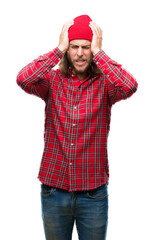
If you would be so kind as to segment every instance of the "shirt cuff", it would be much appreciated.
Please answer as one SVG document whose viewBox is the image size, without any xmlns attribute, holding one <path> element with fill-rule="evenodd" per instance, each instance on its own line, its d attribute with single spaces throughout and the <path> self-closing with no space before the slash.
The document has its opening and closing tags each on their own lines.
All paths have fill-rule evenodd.
<svg viewBox="0 0 153 240">
<path fill-rule="evenodd" d="M 102 65 L 103 65 L 110 60 L 111 60 L 109 56 L 107 56 L 105 52 L 101 49 L 98 53 L 96 53 L 93 59 L 94 63 L 96 63 L 96 64 L 100 62 L 101 64 Z"/>
<path fill-rule="evenodd" d="M 60 61 L 63 56 L 63 54 L 59 48 L 57 46 L 56 48 L 49 52 L 39 57 L 38 60 L 39 61 L 49 60 L 50 63 L 52 63 L 56 64 Z"/>
</svg>

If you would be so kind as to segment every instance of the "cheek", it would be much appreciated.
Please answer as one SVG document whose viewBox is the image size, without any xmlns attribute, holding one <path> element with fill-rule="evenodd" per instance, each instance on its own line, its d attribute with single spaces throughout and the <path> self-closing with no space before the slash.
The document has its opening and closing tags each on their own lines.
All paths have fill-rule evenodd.
<svg viewBox="0 0 153 240">
<path fill-rule="evenodd" d="M 87 56 L 88 62 L 91 62 L 93 58 L 92 55 L 89 55 Z"/>
<path fill-rule="evenodd" d="M 91 51 L 84 51 L 84 54 L 88 60 L 92 59 L 92 55 Z"/>
<path fill-rule="evenodd" d="M 70 51 L 68 51 L 67 55 L 68 53 L 68 58 L 72 63 L 74 56 L 74 54 Z"/>
<path fill-rule="evenodd" d="M 76 55 L 77 51 L 74 49 L 69 49 L 69 53 L 70 57 L 72 57 Z"/>
</svg>

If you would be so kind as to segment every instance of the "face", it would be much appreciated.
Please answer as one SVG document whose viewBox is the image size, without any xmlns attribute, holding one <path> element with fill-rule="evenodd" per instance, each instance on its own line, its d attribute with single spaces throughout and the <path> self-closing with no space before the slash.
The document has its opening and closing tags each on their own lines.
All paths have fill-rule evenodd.
<svg viewBox="0 0 153 240">
<path fill-rule="evenodd" d="M 87 71 L 92 60 L 91 43 L 91 41 L 87 40 L 78 39 L 76 40 L 71 40 L 69 46 L 68 53 L 69 59 L 71 63 L 73 68 L 73 72 L 77 75 L 85 75 Z"/>
</svg>

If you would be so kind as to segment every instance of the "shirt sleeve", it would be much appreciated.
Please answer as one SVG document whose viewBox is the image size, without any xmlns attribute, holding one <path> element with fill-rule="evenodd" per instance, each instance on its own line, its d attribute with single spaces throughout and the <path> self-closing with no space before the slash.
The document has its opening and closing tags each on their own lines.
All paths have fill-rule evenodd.
<svg viewBox="0 0 153 240">
<path fill-rule="evenodd" d="M 48 95 L 49 83 L 51 74 L 50 73 L 51 69 L 57 64 L 62 57 L 62 52 L 57 48 L 56 48 L 51 51 L 50 52 L 39 57 L 20 70 L 20 71 L 17 76 L 17 84 L 26 92 L 30 94 L 33 94 L 43 99 L 45 101 Z"/>
<path fill-rule="evenodd" d="M 136 80 L 127 70 L 123 68 L 121 64 L 119 64 L 113 60 L 108 56 L 106 54 L 103 50 L 101 50 L 94 56 L 93 60 L 97 65 L 102 72 L 106 77 L 106 83 L 108 90 L 108 94 L 111 104 L 113 104 L 120 100 L 125 99 L 131 96 L 137 90 L 138 84 Z"/>
</svg>

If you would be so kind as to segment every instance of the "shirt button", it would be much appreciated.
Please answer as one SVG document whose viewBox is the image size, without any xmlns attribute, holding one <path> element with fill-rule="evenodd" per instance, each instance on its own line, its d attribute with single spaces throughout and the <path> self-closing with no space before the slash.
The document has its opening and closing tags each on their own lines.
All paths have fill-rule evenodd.
<svg viewBox="0 0 153 240">
<path fill-rule="evenodd" d="M 109 74 L 106 75 L 109 77 Z"/>
<path fill-rule="evenodd" d="M 75 145 L 73 144 L 75 143 L 71 143 L 71 146 Z"/>
<path fill-rule="evenodd" d="M 71 166 L 72 164 L 73 163 L 68 164 Z"/>
<path fill-rule="evenodd" d="M 78 107 L 74 106 L 74 110 L 75 109 Z"/>
<path fill-rule="evenodd" d="M 76 126 L 76 124 L 71 124 L 74 126 Z"/>
</svg>

